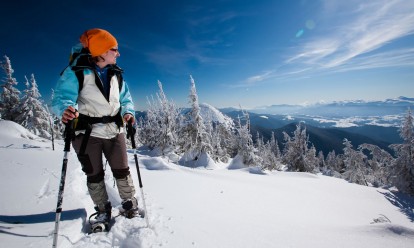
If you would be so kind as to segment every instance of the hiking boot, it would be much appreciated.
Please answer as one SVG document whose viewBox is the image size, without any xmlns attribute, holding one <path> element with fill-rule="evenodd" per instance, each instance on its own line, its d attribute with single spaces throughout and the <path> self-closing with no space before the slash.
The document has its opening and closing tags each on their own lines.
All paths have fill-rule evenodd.
<svg viewBox="0 0 414 248">
<path fill-rule="evenodd" d="M 133 207 L 133 203 L 131 199 L 127 199 L 121 202 L 122 206 L 122 207 L 124 211 L 128 211 L 132 209 Z"/>
<path fill-rule="evenodd" d="M 138 207 L 134 207 L 133 200 L 131 199 L 125 199 L 127 200 L 123 200 L 121 204 L 122 204 L 122 208 L 121 212 L 122 212 L 121 214 L 127 218 L 131 219 L 132 218 L 138 215 L 139 215 Z"/>
</svg>

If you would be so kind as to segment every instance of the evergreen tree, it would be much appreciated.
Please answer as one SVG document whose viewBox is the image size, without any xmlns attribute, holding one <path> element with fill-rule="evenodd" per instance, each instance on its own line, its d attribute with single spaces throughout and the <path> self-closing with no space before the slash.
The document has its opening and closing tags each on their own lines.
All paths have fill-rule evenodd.
<svg viewBox="0 0 414 248">
<path fill-rule="evenodd" d="M 258 133 L 257 131 L 256 138 L 256 143 L 254 151 L 255 157 L 255 164 L 261 168 L 263 170 L 268 168 L 272 166 L 270 164 L 267 160 L 267 150 L 265 149 L 265 145 L 263 137 L 260 137 L 259 131 Z"/>
<path fill-rule="evenodd" d="M 159 89 L 159 93 L 158 97 L 160 105 L 160 125 L 161 123 L 160 143 L 159 145 L 163 152 L 167 149 L 167 150 L 174 151 L 177 143 L 177 133 L 179 129 L 179 112 L 174 103 L 168 100 L 163 90 L 162 85 L 160 81 L 158 81 Z"/>
<path fill-rule="evenodd" d="M 51 114 L 52 122 L 53 133 L 55 138 L 57 139 L 61 139 L 63 138 L 64 126 L 63 121 L 62 123 L 61 118 L 52 112 L 53 113 L 48 112 Z M 55 90 L 51 89 L 51 101 L 49 102 L 52 102 L 54 97 L 54 91 Z"/>
<path fill-rule="evenodd" d="M 323 173 L 326 175 L 333 176 L 338 178 L 342 178 L 342 173 L 346 172 L 345 171 L 345 166 L 343 156 L 344 158 L 343 154 L 338 154 L 337 156 L 334 150 L 329 153 L 328 154 L 326 160 L 326 165 L 327 171 Z"/>
<path fill-rule="evenodd" d="M 394 163 L 394 159 L 391 154 L 386 151 L 375 145 L 369 144 L 361 144 L 360 147 L 363 151 L 368 151 L 370 158 L 367 162 L 371 169 L 371 173 L 367 176 L 367 180 L 374 186 L 377 187 L 386 186 L 390 184 L 390 179 L 392 164 Z"/>
<path fill-rule="evenodd" d="M 352 145 L 350 141 L 345 138 L 343 143 L 345 147 L 344 148 L 343 160 L 345 165 L 346 170 L 344 174 L 345 179 L 352 183 L 355 183 L 363 185 L 368 185 L 367 181 L 365 177 L 366 172 L 365 167 L 365 162 L 366 156 L 359 149 L 358 151 L 354 150 Z"/>
<path fill-rule="evenodd" d="M 248 113 L 244 111 L 242 111 L 244 116 L 243 116 L 246 121 L 247 122 L 243 125 L 239 116 L 238 121 L 238 125 L 236 129 L 236 140 L 238 155 L 242 156 L 243 159 L 243 163 L 248 166 L 255 166 L 259 165 L 263 161 L 256 155 L 256 150 L 253 143 L 252 136 L 250 132 L 250 121 Z"/>
<path fill-rule="evenodd" d="M 20 99 L 18 107 L 20 109 L 20 113 L 16 116 L 15 121 L 16 122 L 26 128 L 31 124 L 29 119 L 30 111 L 30 106 L 26 105 L 28 104 L 28 99 L 30 99 L 31 98 L 30 93 L 31 95 L 30 87 L 31 89 L 30 83 L 26 76 L 25 77 L 25 83 L 24 83 L 26 87 L 23 91 L 23 95 L 22 99 Z"/>
<path fill-rule="evenodd" d="M 181 142 L 182 148 L 185 153 L 181 160 L 182 164 L 187 164 L 187 162 L 195 161 L 199 159 L 201 155 L 211 156 L 213 153 L 211 138 L 201 115 L 200 110 L 200 106 L 198 101 L 198 97 L 194 80 L 190 74 L 190 87 L 189 102 L 191 106 L 191 110 L 184 121 L 183 126 L 180 131 L 181 137 L 182 137 Z M 196 166 L 204 166 L 206 165 L 199 164 Z"/>
<path fill-rule="evenodd" d="M 320 170 L 323 170 L 321 169 L 326 167 L 325 162 L 323 151 L 319 151 L 318 154 L 317 159 L 318 157 L 318 163 Z"/>
<path fill-rule="evenodd" d="M 43 106 L 44 105 L 41 100 L 41 96 L 35 79 L 34 74 L 31 75 L 30 84 L 26 77 L 26 88 L 24 91 L 24 95 L 19 105 L 20 113 L 16 118 L 16 122 L 17 122 L 38 136 L 46 138 L 50 138 L 51 134 L 49 133 L 50 129 L 49 115 L 47 111 Z"/>
<path fill-rule="evenodd" d="M 274 170 L 281 170 L 281 164 L 279 158 L 277 158 L 274 152 L 270 141 L 269 141 L 265 143 L 263 147 L 263 152 L 262 150 L 261 154 L 259 150 L 259 156 L 261 156 L 263 160 L 263 169 Z"/>
<path fill-rule="evenodd" d="M 212 145 L 214 156 L 215 161 L 228 162 L 229 159 L 237 154 L 237 148 L 235 144 L 235 136 L 232 129 L 232 126 L 229 127 L 222 123 L 213 123 L 213 128 L 211 136 L 212 141 Z"/>
<path fill-rule="evenodd" d="M 262 138 L 257 130 L 256 137 L 256 146 L 257 150 L 262 151 L 260 150 L 264 150 L 264 147 L 265 145 L 263 137 Z"/>
<path fill-rule="evenodd" d="M 398 187 L 402 191 L 407 192 L 414 195 L 414 130 L 414 122 L 412 113 L 411 109 L 408 109 L 407 114 L 404 120 L 400 129 L 400 136 L 403 140 L 403 144 L 394 144 L 390 146 L 396 153 L 397 157 L 394 162 L 392 172 L 394 185 Z"/>
<path fill-rule="evenodd" d="M 332 152 L 329 152 L 327 156 L 325 161 L 326 169 L 327 170 L 335 170 L 336 160 L 336 154 L 334 150 L 330 151 Z"/>
<path fill-rule="evenodd" d="M 3 70 L 5 75 L 2 80 L 3 84 L 1 86 L 3 91 L 0 96 L 0 110 L 1 118 L 7 120 L 15 121 L 20 112 L 18 107 L 20 102 L 20 91 L 15 87 L 18 83 L 13 76 L 14 71 L 11 65 L 10 59 L 5 55 L 4 57 L 4 61 L 0 63 L 0 65 Z"/>
<path fill-rule="evenodd" d="M 211 144 L 213 151 L 212 157 L 214 161 L 218 162 L 220 161 L 227 162 L 229 158 L 229 157 L 225 155 L 225 148 L 222 147 L 221 142 L 221 138 L 218 132 L 218 130 L 217 128 L 213 128 L 213 124 L 211 122 L 211 128 L 207 128 L 210 132 L 211 140 Z"/>
<path fill-rule="evenodd" d="M 293 137 L 290 137 L 285 131 L 284 133 L 285 145 L 283 157 L 283 162 L 287 165 L 289 170 L 293 171 L 306 172 L 313 172 L 315 165 L 315 152 L 309 150 L 308 146 L 309 140 L 308 136 L 306 134 L 306 127 L 303 127 L 301 122 L 296 127 L 296 129 L 293 134 Z"/>
<path fill-rule="evenodd" d="M 274 145 L 271 144 L 271 140 L 265 143 L 263 137 L 260 136 L 259 132 L 257 132 L 256 145 L 255 154 L 256 154 L 255 158 L 256 164 L 260 166 L 262 170 L 272 170 L 276 169 L 279 170 L 281 166 L 279 159 L 276 156 L 275 152 L 273 151 Z"/>
<path fill-rule="evenodd" d="M 281 156 L 280 151 L 277 140 L 276 140 L 274 132 L 272 130 L 272 133 L 269 145 L 270 145 L 270 148 L 272 152 L 278 160 Z"/>
<path fill-rule="evenodd" d="M 159 109 L 157 106 L 156 102 L 152 96 L 151 99 L 147 98 L 147 101 L 148 107 L 146 115 L 145 120 L 141 120 L 139 126 L 138 130 L 139 134 L 138 136 L 141 142 L 146 145 L 151 149 L 153 149 L 157 147 L 157 142 L 158 142 L 157 138 L 158 126 L 158 114 Z"/>
<path fill-rule="evenodd" d="M 152 98 L 152 102 L 148 101 L 149 107 L 145 123 L 139 129 L 142 142 L 152 149 L 157 148 L 162 155 L 175 151 L 177 143 L 177 134 L 179 126 L 178 119 L 179 121 L 179 112 L 174 103 L 168 100 L 163 90 L 162 83 L 158 81 L 159 90 L 156 100 Z"/>
<path fill-rule="evenodd" d="M 305 156 L 305 160 L 306 168 L 308 172 L 315 172 L 315 170 L 317 170 L 320 164 L 320 161 L 316 154 L 316 148 L 312 144 L 311 147 L 306 150 Z"/>
</svg>

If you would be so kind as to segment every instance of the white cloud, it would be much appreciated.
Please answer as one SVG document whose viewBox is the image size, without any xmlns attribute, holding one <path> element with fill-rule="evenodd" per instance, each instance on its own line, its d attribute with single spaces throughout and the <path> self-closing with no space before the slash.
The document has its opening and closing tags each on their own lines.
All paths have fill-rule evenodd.
<svg viewBox="0 0 414 248">
<path fill-rule="evenodd" d="M 269 71 L 265 72 L 261 74 L 249 77 L 246 81 L 248 83 L 253 83 L 260 82 L 268 78 L 269 78 L 270 74 L 271 76 L 273 72 L 272 71 Z"/>
<path fill-rule="evenodd" d="M 414 1 L 396 0 L 366 1 L 362 3 L 358 0 L 336 1 L 327 0 L 323 2 L 323 7 L 319 17 L 318 30 L 306 38 L 303 38 L 303 42 L 300 46 L 293 48 L 296 52 L 286 59 L 283 66 L 279 66 L 277 70 L 269 71 L 246 79 L 246 83 L 257 83 L 267 79 L 293 78 L 306 77 L 316 74 L 369 69 L 414 65 L 414 48 L 412 44 L 402 42 L 398 45 L 393 44 L 401 39 L 414 34 Z"/>
<path fill-rule="evenodd" d="M 335 25 L 332 30 L 326 30 L 320 37 L 316 37 L 305 43 L 299 53 L 293 56 L 286 62 L 291 63 L 314 65 L 318 69 L 334 68 L 345 65 L 358 57 L 377 50 L 400 38 L 414 34 L 414 1 L 386 1 L 378 1 L 360 4 L 347 14 L 344 19 L 340 19 L 341 23 Z M 342 11 L 343 5 L 340 9 L 330 8 L 334 10 L 331 14 L 332 22 L 336 23 L 335 17 L 339 18 L 344 15 L 337 11 Z M 357 4 L 350 0 L 350 4 Z M 393 53 L 388 53 L 388 55 L 393 55 Z M 394 62 L 394 60 L 387 60 Z"/>
</svg>

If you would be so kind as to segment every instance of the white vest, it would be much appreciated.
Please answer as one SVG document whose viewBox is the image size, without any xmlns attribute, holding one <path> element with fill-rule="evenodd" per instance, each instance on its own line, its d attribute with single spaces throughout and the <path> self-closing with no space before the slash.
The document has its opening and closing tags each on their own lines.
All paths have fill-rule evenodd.
<svg viewBox="0 0 414 248">
<path fill-rule="evenodd" d="M 82 90 L 80 92 L 77 100 L 79 113 L 92 117 L 114 116 L 120 111 L 120 95 L 119 84 L 116 74 L 110 80 L 110 86 L 109 103 L 99 89 L 95 82 L 95 74 L 89 70 L 84 70 L 84 81 Z M 123 128 L 119 129 L 117 125 L 114 122 L 105 124 L 101 123 L 93 124 L 91 136 L 101 138 L 109 139 L 115 137 L 118 133 L 123 132 Z M 83 133 L 85 131 L 79 131 Z"/>
</svg>

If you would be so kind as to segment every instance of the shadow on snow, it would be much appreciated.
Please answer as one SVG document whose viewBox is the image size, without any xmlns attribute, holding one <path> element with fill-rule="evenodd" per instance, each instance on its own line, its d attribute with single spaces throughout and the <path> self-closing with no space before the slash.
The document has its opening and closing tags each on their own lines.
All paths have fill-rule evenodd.
<svg viewBox="0 0 414 248">
<path fill-rule="evenodd" d="M 391 202 L 394 206 L 398 207 L 402 213 L 408 217 L 411 222 L 414 222 L 414 198 L 402 193 L 398 192 L 378 192 L 384 195 L 387 200 Z"/>
<path fill-rule="evenodd" d="M 17 215 L 13 216 L 5 215 L 0 215 L 0 222 L 10 224 L 34 224 L 50 222 L 54 222 L 56 218 L 56 212 L 49 212 L 47 213 L 36 214 L 26 215 Z M 87 214 L 85 209 L 76 209 L 64 211 L 62 212 L 60 220 L 63 221 L 70 220 L 74 220 L 80 218 L 85 222 Z M 14 233 L 10 231 L 13 227 L 0 226 L 0 233 L 17 236 L 24 237 L 46 237 L 48 236 L 36 235 L 30 235 L 24 234 Z"/>
<path fill-rule="evenodd" d="M 24 215 L 20 215 L 12 216 L 4 215 L 0 215 L 0 222 L 3 222 L 11 224 L 33 224 L 49 222 L 54 222 L 56 217 L 56 213 L 54 212 L 50 212 L 46 213 L 38 214 Z M 81 218 L 86 221 L 86 217 L 87 215 L 86 211 L 83 207 L 82 209 L 77 209 L 62 211 L 60 220 L 62 221 L 69 220 L 74 220 L 80 218 Z"/>
</svg>

